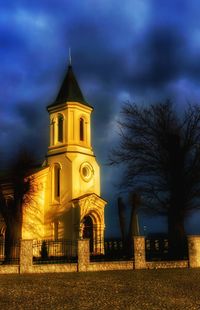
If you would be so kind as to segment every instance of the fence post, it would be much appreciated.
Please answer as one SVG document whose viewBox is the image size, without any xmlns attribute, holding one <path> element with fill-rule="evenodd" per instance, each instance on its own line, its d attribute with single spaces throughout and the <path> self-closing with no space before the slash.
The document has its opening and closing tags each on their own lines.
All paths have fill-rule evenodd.
<svg viewBox="0 0 200 310">
<path fill-rule="evenodd" d="M 78 242 L 78 270 L 79 272 L 83 272 L 87 271 L 90 260 L 89 240 L 90 239 L 79 239 Z"/>
<path fill-rule="evenodd" d="M 192 236 L 188 236 L 188 245 L 189 263 L 189 267 L 193 268 L 198 267 L 200 267 L 200 236 L 190 235 Z"/>
<path fill-rule="evenodd" d="M 145 237 L 141 236 L 134 236 L 134 253 L 135 265 L 135 269 L 146 269 L 145 251 Z"/>
<path fill-rule="evenodd" d="M 32 267 L 33 251 L 33 245 L 32 247 L 33 241 L 31 240 L 21 240 L 20 251 L 20 273 L 26 273 L 31 272 Z"/>
</svg>

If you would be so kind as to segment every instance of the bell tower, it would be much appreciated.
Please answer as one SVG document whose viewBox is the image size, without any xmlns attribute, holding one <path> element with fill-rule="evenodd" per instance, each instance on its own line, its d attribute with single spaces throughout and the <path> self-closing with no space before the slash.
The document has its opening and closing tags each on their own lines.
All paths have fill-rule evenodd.
<svg viewBox="0 0 200 310">
<path fill-rule="evenodd" d="M 88 154 L 93 155 L 91 144 L 91 125 L 90 121 L 91 113 L 93 109 L 85 100 L 83 96 L 73 72 L 71 64 L 70 66 L 69 64 L 67 73 L 57 97 L 54 103 L 47 107 L 48 111 L 50 115 L 50 143 L 48 151 L 48 155 L 51 155 L 65 151 L 66 152 L 75 152 L 77 151 Z"/>
<path fill-rule="evenodd" d="M 100 169 L 93 152 L 91 141 L 91 114 L 93 109 L 86 101 L 79 86 L 70 63 L 65 77 L 55 101 L 47 107 L 49 113 L 50 135 L 50 141 L 47 154 L 47 163 L 50 172 L 49 193 L 49 211 L 45 219 L 57 217 L 59 212 L 59 221 L 64 223 L 63 235 L 60 236 L 74 240 L 80 237 L 88 236 L 85 223 L 91 223 L 90 232 L 92 243 L 91 247 L 94 252 L 98 252 L 99 241 L 103 239 L 104 231 L 104 208 L 106 203 L 100 196 Z"/>
</svg>

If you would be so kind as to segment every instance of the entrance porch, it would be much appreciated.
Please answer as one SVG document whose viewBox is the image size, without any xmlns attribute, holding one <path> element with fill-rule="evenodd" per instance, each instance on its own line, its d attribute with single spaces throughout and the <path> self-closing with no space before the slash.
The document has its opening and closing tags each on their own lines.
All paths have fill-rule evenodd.
<svg viewBox="0 0 200 310">
<path fill-rule="evenodd" d="M 104 232 L 105 228 L 104 217 L 104 208 L 107 202 L 101 198 L 97 195 L 93 193 L 94 194 L 89 194 L 79 197 L 76 199 L 72 200 L 74 210 L 75 218 L 79 221 L 76 225 L 78 229 L 78 237 L 81 239 L 86 239 L 86 238 L 90 239 L 90 253 L 95 254 L 104 254 Z"/>
</svg>

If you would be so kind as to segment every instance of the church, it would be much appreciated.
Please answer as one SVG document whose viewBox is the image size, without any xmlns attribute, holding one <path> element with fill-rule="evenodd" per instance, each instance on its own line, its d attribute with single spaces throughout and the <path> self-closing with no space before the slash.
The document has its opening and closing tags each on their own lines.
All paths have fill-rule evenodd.
<svg viewBox="0 0 200 310">
<path fill-rule="evenodd" d="M 101 198 L 100 187 L 100 169 L 93 151 L 91 143 L 91 115 L 93 108 L 86 102 L 70 64 L 65 77 L 55 101 L 46 108 L 49 114 L 49 129 L 50 140 L 47 155 L 41 168 L 31 175 L 31 179 L 34 187 L 34 192 L 33 197 L 24 203 L 22 218 L 22 239 L 43 240 L 55 240 L 64 239 L 74 241 L 80 238 L 90 238 L 90 251 L 93 253 L 103 253 L 103 248 L 100 243 L 104 240 L 104 231 L 105 227 L 104 218 L 104 209 L 106 204 L 105 200 Z"/>
</svg>

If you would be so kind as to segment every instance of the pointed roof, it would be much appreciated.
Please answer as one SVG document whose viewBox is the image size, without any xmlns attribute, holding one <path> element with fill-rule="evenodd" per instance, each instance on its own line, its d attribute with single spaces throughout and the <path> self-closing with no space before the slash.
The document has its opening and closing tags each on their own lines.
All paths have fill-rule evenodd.
<svg viewBox="0 0 200 310">
<path fill-rule="evenodd" d="M 66 102 L 69 101 L 74 102 L 78 102 L 83 104 L 88 105 L 88 104 L 85 100 L 82 93 L 75 76 L 73 72 L 72 67 L 70 64 L 68 67 L 68 70 L 61 87 L 56 99 L 53 104 L 52 103 L 49 107 L 55 106 Z"/>
</svg>

